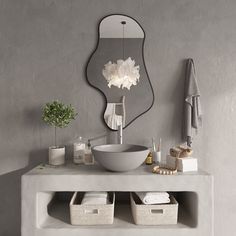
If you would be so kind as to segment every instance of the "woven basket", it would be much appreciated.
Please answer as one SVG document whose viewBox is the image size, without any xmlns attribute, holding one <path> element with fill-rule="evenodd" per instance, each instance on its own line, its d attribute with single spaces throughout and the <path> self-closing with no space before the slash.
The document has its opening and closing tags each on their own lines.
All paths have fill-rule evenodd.
<svg viewBox="0 0 236 236">
<path fill-rule="evenodd" d="M 111 224 L 113 223 L 114 215 L 114 210 L 115 194 L 113 193 L 109 193 L 109 199 L 111 203 L 112 204 L 104 204 L 98 205 L 100 204 L 86 205 L 81 205 L 81 203 L 84 193 L 75 192 L 72 197 L 72 198 L 70 202 L 70 214 L 71 224 L 74 225 L 102 225 Z"/>
<path fill-rule="evenodd" d="M 178 204 L 174 197 L 170 195 L 170 203 L 166 204 L 144 205 L 135 193 L 131 193 L 130 195 L 131 201 L 131 205 L 132 213 L 135 224 L 140 225 L 160 225 L 173 224 L 177 224 L 178 208 Z"/>
</svg>

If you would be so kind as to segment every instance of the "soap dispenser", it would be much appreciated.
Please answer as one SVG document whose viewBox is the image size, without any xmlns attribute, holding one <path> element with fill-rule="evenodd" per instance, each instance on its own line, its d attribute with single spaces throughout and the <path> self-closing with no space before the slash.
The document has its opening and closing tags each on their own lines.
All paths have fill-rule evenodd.
<svg viewBox="0 0 236 236">
<path fill-rule="evenodd" d="M 85 148 L 84 159 L 83 161 L 85 165 L 93 165 L 94 163 L 94 158 L 91 150 L 91 146 L 90 141 L 88 141 L 87 146 L 87 147 Z"/>
</svg>

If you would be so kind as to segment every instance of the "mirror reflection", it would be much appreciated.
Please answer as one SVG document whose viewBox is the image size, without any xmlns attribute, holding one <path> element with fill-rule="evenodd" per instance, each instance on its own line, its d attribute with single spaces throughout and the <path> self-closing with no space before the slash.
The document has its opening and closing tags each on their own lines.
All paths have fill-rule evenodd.
<svg viewBox="0 0 236 236">
<path fill-rule="evenodd" d="M 150 109 L 154 100 L 154 96 L 152 88 L 146 69 L 143 57 L 143 47 L 145 35 L 143 30 L 139 24 L 133 19 L 127 16 L 121 15 L 111 15 L 102 19 L 99 25 L 99 37 L 97 46 L 88 63 L 87 68 L 87 76 L 88 82 L 105 96 L 106 103 L 106 107 L 104 110 L 104 120 L 107 126 L 113 130 L 118 130 L 119 125 L 125 128 L 138 117 Z"/>
</svg>

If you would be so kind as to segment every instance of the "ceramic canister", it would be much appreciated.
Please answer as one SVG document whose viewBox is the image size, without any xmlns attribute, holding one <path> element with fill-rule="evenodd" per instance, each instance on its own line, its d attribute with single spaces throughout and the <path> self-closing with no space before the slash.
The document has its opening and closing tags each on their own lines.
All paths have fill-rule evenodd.
<svg viewBox="0 0 236 236">
<path fill-rule="evenodd" d="M 63 165 L 65 162 L 65 147 L 58 147 L 53 146 L 49 147 L 49 164 L 52 165 Z"/>
</svg>

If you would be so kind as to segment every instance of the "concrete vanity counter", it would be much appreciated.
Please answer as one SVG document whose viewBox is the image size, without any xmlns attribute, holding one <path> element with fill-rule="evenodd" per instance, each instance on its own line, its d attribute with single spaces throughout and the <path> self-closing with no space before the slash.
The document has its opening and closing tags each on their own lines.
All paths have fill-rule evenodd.
<svg viewBox="0 0 236 236">
<path fill-rule="evenodd" d="M 193 235 L 213 235 L 213 177 L 204 171 L 182 173 L 167 176 L 152 174 L 150 166 L 142 166 L 135 170 L 130 172 L 119 173 L 106 171 L 98 165 L 89 166 L 81 165 L 68 164 L 60 167 L 52 167 L 40 165 L 22 176 L 22 236 L 54 236 L 97 235 L 95 236 L 110 235 L 159 235 Z M 49 208 L 49 204 L 56 193 L 64 192 L 69 193 L 74 191 L 107 191 L 122 192 L 145 191 L 167 191 L 175 194 L 180 206 L 179 211 L 179 219 L 177 225 L 162 226 L 137 226 L 133 222 L 129 204 L 116 204 L 115 213 L 114 224 L 107 226 L 73 226 L 69 223 L 68 212 L 68 201 L 58 201 Z"/>
</svg>

